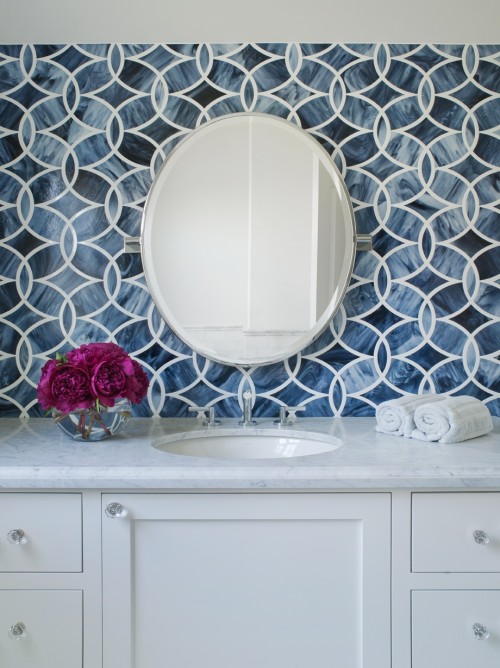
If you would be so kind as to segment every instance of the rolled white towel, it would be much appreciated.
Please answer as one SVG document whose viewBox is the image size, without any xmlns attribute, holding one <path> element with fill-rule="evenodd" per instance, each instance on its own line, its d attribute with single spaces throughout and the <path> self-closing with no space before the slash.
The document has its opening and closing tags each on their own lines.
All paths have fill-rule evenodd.
<svg viewBox="0 0 500 668">
<path fill-rule="evenodd" d="M 424 403 L 428 404 L 437 401 L 441 401 L 444 397 L 433 394 L 426 394 L 424 395 L 408 395 L 386 401 L 377 406 L 376 411 L 376 418 L 377 422 L 376 431 L 388 434 L 407 437 L 410 437 L 412 432 L 415 428 L 414 417 L 415 410 Z"/>
<path fill-rule="evenodd" d="M 456 443 L 486 434 L 493 429 L 493 422 L 488 408 L 478 399 L 468 396 L 459 396 L 455 397 L 447 397 L 442 402 L 421 405 L 416 409 L 414 418 L 416 427 L 411 434 L 412 438 L 420 440 L 443 443 Z"/>
</svg>

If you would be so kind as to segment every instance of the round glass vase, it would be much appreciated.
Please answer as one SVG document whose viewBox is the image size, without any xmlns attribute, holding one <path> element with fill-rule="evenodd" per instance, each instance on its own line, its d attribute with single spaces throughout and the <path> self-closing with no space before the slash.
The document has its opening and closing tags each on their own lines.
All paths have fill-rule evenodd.
<svg viewBox="0 0 500 668">
<path fill-rule="evenodd" d="M 77 441 L 100 441 L 111 437 L 120 432 L 127 422 L 131 414 L 131 402 L 127 399 L 118 399 L 113 407 L 108 407 L 101 405 L 97 408 L 80 409 L 66 413 L 53 409 L 52 417 L 60 429 Z"/>
</svg>

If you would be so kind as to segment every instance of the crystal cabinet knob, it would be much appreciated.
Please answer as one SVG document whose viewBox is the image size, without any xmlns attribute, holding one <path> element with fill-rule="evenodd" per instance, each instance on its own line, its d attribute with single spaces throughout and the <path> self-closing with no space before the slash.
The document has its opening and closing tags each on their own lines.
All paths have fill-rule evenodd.
<svg viewBox="0 0 500 668">
<path fill-rule="evenodd" d="M 7 537 L 8 541 L 12 544 L 20 544 L 26 542 L 26 536 L 24 530 L 20 529 L 13 529 L 8 532 Z"/>
<path fill-rule="evenodd" d="M 26 636 L 26 628 L 23 622 L 18 622 L 11 626 L 8 634 L 11 639 L 18 640 Z"/>
<path fill-rule="evenodd" d="M 111 502 L 106 506 L 105 510 L 105 514 L 110 518 L 114 519 L 123 517 L 127 514 L 125 508 L 118 502 Z"/>
<path fill-rule="evenodd" d="M 479 640 L 484 640 L 488 638 L 489 636 L 489 632 L 487 628 L 483 625 L 479 623 L 475 623 L 472 628 L 475 638 Z"/>
<path fill-rule="evenodd" d="M 488 544 L 490 540 L 488 535 L 485 531 L 481 530 L 475 530 L 473 533 L 473 538 L 475 542 L 479 545 L 484 545 Z"/>
</svg>

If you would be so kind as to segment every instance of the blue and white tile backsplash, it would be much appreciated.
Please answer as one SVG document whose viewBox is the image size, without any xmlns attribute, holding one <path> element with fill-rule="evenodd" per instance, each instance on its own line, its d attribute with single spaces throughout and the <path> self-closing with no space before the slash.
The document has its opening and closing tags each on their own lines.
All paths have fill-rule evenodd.
<svg viewBox="0 0 500 668">
<path fill-rule="evenodd" d="M 255 393 L 257 415 L 276 415 L 279 403 L 305 404 L 309 416 L 372 415 L 377 404 L 400 393 L 429 391 L 475 395 L 500 416 L 500 45 L 372 45 L 368 44 L 104 45 L 0 46 L 0 412 L 1 416 L 40 415 L 35 390 L 42 364 L 56 353 L 90 341 L 113 339 L 140 360 L 151 379 L 149 399 L 136 409 L 136 415 L 185 416 L 189 405 L 215 404 L 219 415 L 238 415 L 243 388 Z M 350 289 L 330 327 L 313 345 L 284 363 L 246 370 L 211 363 L 195 354 L 176 338 L 158 316 L 145 285 L 140 256 L 123 253 L 123 237 L 139 236 L 142 209 L 154 174 L 179 137 L 211 118 L 238 111 L 264 112 L 290 119 L 314 135 L 332 155 L 345 179 L 354 206 L 358 232 L 373 235 L 373 252 L 358 254 Z"/>
</svg>

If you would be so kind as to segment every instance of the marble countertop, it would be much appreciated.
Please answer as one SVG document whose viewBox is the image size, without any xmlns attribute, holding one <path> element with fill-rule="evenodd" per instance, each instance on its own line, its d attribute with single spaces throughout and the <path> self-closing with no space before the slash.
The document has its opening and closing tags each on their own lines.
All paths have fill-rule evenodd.
<svg viewBox="0 0 500 668">
<path fill-rule="evenodd" d="M 500 488 L 500 418 L 494 418 L 494 430 L 489 435 L 452 445 L 433 444 L 376 433 L 374 418 L 299 418 L 292 428 L 277 430 L 271 419 L 261 419 L 256 428 L 244 428 L 229 418 L 217 429 L 218 433 L 235 431 L 253 434 L 263 429 L 274 429 L 280 434 L 300 431 L 342 439 L 342 445 L 331 452 L 303 457 L 267 460 L 218 460 L 169 454 L 152 447 L 151 443 L 161 438 L 186 437 L 187 433 L 204 429 L 197 419 L 168 419 L 132 418 L 122 433 L 108 440 L 92 443 L 74 441 L 66 435 L 48 418 L 15 419 L 3 418 L 0 422 L 0 487 L 8 489 L 104 489 L 207 490 L 311 490 L 423 488 L 427 489 L 454 488 Z"/>
</svg>

